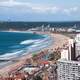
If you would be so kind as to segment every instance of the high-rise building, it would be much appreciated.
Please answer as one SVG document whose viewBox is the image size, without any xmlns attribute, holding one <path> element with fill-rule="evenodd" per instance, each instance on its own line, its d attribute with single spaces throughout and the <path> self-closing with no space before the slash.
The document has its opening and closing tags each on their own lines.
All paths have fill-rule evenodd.
<svg viewBox="0 0 80 80">
<path fill-rule="evenodd" d="M 58 69 L 57 68 L 58 79 L 56 80 L 80 80 L 80 62 L 75 61 L 71 61 L 64 59 L 60 59 L 60 61 L 59 59 L 57 63 Z"/>
<path fill-rule="evenodd" d="M 80 34 L 77 34 L 75 38 L 75 52 L 76 50 L 75 54 L 76 52 L 76 56 L 77 58 L 80 54 Z"/>
<path fill-rule="evenodd" d="M 58 68 L 57 69 L 58 79 L 56 80 L 80 80 L 80 62 L 77 60 L 80 60 L 80 34 L 78 34 L 75 39 L 76 40 L 71 40 L 73 39 L 69 40 L 68 47 L 66 50 L 67 51 L 62 52 L 61 55 L 61 59 L 58 60 L 57 65 Z"/>
</svg>

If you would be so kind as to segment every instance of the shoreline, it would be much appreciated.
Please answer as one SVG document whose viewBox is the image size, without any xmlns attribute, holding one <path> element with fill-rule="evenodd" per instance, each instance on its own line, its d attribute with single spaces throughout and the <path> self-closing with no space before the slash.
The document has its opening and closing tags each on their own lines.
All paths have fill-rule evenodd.
<svg viewBox="0 0 80 80">
<path fill-rule="evenodd" d="M 12 62 L 16 60 L 17 61 L 20 60 L 20 58 L 24 57 L 24 56 L 29 56 L 30 55 L 30 57 L 32 57 L 32 53 L 34 53 L 37 55 L 41 52 L 41 50 L 44 50 L 52 45 L 51 44 L 53 44 L 54 43 L 52 37 L 51 36 L 43 33 L 38 33 L 37 31 L 36 34 L 42 35 L 42 36 L 47 36 L 47 37 L 45 37 L 45 39 L 47 38 L 48 39 L 46 43 L 44 43 L 45 40 L 43 41 L 43 44 L 44 46 L 37 46 L 37 47 L 33 47 L 34 48 L 40 47 L 39 48 L 31 51 L 29 51 L 24 53 L 22 52 L 22 53 L 16 55 L 16 54 L 14 55 L 13 56 L 11 55 L 11 56 L 0 57 L 1 64 L 0 64 L 0 69 L 2 69 L 3 67 L 9 66 L 9 65 L 15 64 L 15 62 Z M 3 32 L 7 32 L 7 31 L 3 31 Z M 30 33 L 34 33 L 34 32 L 30 32 Z M 24 32 L 21 32 L 21 33 L 24 33 Z M 28 32 L 25 32 L 25 33 L 28 33 Z M 21 56 L 20 54 L 22 54 Z M 49 43 L 49 42 L 51 42 Z M 44 48 L 42 49 L 42 48 Z M 6 58 L 6 57 L 8 57 Z M 15 32 L 14 33 L 15 33 Z M 20 33 L 20 32 L 19 32 Z M 48 38 L 47 37 L 48 37 Z M 23 54 L 22 53 L 23 53 Z M 20 55 L 20 56 L 19 56 Z"/>
<path fill-rule="evenodd" d="M 35 33 L 42 36 L 46 38 L 42 39 L 42 41 L 37 44 L 32 45 L 29 49 L 30 50 L 26 50 L 26 49 L 25 47 L 25 51 L 21 50 L 16 52 L 14 52 L 14 54 L 9 54 L 7 53 L 3 55 L 0 55 L 0 62 L 1 60 L 4 61 L 8 61 L 10 59 L 17 59 L 24 56 L 25 55 L 29 55 L 30 52 L 30 54 L 35 53 L 39 53 L 37 52 L 41 51 L 42 48 L 46 49 L 49 45 L 50 47 L 52 43 L 53 45 L 53 39 L 51 38 L 52 37 L 46 34 L 41 34 L 43 33 L 39 34 L 41 33 Z M 17 33 L 30 33 L 34 34 L 34 32 L 32 31 L 28 32 L 24 31 L 23 32 L 19 31 L 11 31 L 13 32 L 7 31 L 1 31 L 4 32 Z M 35 39 L 34 41 L 36 41 Z M 21 44 L 20 42 L 19 44 Z M 25 41 L 26 41 L 26 40 L 25 39 Z M 23 42 L 23 41 L 22 40 L 22 42 Z M 41 44 L 40 45 L 40 43 L 41 43 Z M 43 43 L 43 44 L 42 45 L 42 43 Z M 17 54 L 15 54 L 15 53 L 16 53 Z"/>
<path fill-rule="evenodd" d="M 35 33 L 42 34 L 46 34 L 52 37 L 50 38 L 53 38 L 54 42 L 53 40 L 53 44 L 48 47 L 44 49 L 41 49 L 41 51 L 50 50 L 54 50 L 59 47 L 62 48 L 63 46 L 63 44 L 67 43 L 67 42 L 69 38 L 70 37 L 63 36 L 65 35 L 58 34 L 47 32 L 37 32 Z M 0 70 L 0 74 L 5 76 L 6 74 L 7 76 L 7 73 L 17 70 L 17 69 L 27 63 L 26 60 L 31 58 L 32 56 L 32 54 L 27 55 L 29 54 L 26 54 L 26 55 L 20 58 L 19 61 L 20 62 L 15 62 L 15 64 L 12 64 L 1 69 Z M 37 53 L 39 53 L 38 51 Z"/>
</svg>

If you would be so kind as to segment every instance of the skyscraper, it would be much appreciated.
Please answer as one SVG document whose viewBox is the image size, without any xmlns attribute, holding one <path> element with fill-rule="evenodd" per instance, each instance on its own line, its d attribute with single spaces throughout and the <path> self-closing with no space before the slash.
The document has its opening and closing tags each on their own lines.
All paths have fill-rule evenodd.
<svg viewBox="0 0 80 80">
<path fill-rule="evenodd" d="M 80 80 L 80 62 L 74 61 L 64 60 L 66 59 L 61 59 L 60 60 L 59 59 L 57 64 L 58 68 L 57 70 L 58 78 L 57 80 Z"/>
<path fill-rule="evenodd" d="M 62 54 L 61 59 L 60 58 L 57 63 L 58 69 L 57 67 L 58 80 L 80 80 L 80 63 L 77 58 L 78 58 L 79 55 L 80 57 L 80 34 L 78 34 L 75 38 L 75 40 L 69 40 L 68 49 L 67 47 L 68 52 L 64 52 L 64 57 Z M 67 56 L 66 57 L 66 55 L 67 55 Z"/>
<path fill-rule="evenodd" d="M 75 54 L 76 52 L 76 56 L 77 58 L 80 54 L 80 34 L 77 34 L 75 38 L 75 52 L 76 50 Z"/>
</svg>

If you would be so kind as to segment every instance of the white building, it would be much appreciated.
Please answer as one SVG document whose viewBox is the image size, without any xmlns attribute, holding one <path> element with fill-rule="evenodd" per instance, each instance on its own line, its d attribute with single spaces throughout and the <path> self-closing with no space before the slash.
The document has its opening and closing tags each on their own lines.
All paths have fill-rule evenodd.
<svg viewBox="0 0 80 80">
<path fill-rule="evenodd" d="M 60 59 L 60 61 L 59 59 L 57 63 L 58 69 L 57 68 L 58 79 L 56 80 L 80 80 L 80 62 L 76 61 L 69 61 L 65 59 Z"/>
<path fill-rule="evenodd" d="M 69 39 L 68 44 L 68 60 L 73 60 L 75 57 L 75 43 L 74 39 Z"/>
<path fill-rule="evenodd" d="M 61 52 L 61 59 L 65 59 L 68 60 L 69 58 L 68 57 L 69 53 L 68 55 L 68 50 L 67 49 L 63 49 Z"/>
<path fill-rule="evenodd" d="M 75 57 L 74 56 L 73 57 L 75 51 L 73 50 L 75 49 L 74 46 L 74 39 L 69 39 L 67 46 L 66 44 L 67 48 L 65 46 L 63 50 L 62 48 L 61 55 L 61 59 L 64 59 L 71 60 Z M 71 55 L 72 53 L 73 55 Z"/>
<path fill-rule="evenodd" d="M 76 58 L 77 55 L 80 55 L 77 53 L 77 55 L 75 56 L 75 53 L 73 53 L 74 52 L 74 40 L 69 40 L 69 42 L 68 45 L 69 47 L 68 47 L 68 51 L 65 51 L 65 50 L 61 53 L 61 59 L 58 60 L 57 65 L 58 68 L 57 68 L 58 79 L 57 80 L 80 80 L 80 62 L 76 60 L 76 61 L 74 61 L 74 58 Z M 76 39 L 75 39 L 77 43 L 75 44 L 76 45 L 76 49 L 77 51 L 76 52 L 78 52 L 80 48 L 78 41 L 79 42 L 80 38 L 78 37 L 79 35 L 76 37 Z M 78 45 L 78 46 L 77 45 Z M 72 50 L 73 49 L 73 50 Z M 72 52 L 73 51 L 73 52 Z"/>
<path fill-rule="evenodd" d="M 76 30 L 72 28 L 70 28 L 66 31 L 69 32 L 75 32 Z"/>
<path fill-rule="evenodd" d="M 75 49 L 76 51 L 75 54 L 76 52 L 76 56 L 77 58 L 80 54 L 80 34 L 77 34 L 75 38 Z"/>
</svg>

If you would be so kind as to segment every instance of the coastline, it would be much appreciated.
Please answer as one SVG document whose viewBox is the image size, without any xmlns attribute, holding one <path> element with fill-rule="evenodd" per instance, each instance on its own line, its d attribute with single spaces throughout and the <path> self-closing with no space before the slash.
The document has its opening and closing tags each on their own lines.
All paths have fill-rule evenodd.
<svg viewBox="0 0 80 80">
<path fill-rule="evenodd" d="M 45 37 L 42 39 L 34 40 L 30 39 L 32 40 L 24 40 L 19 43 L 19 45 L 25 45 L 30 43 L 34 43 L 35 44 L 28 46 L 30 47 L 25 47 L 24 49 L 20 49 L 19 51 L 12 52 L 11 54 L 9 53 L 5 53 L 4 55 L 0 55 L 0 60 L 4 61 L 8 61 L 10 59 L 17 59 L 23 56 L 28 55 L 31 53 L 39 53 L 37 52 L 41 51 L 42 48 L 46 48 L 52 44 L 52 40 L 54 39 L 50 38 L 52 37 L 46 34 L 41 34 L 43 33 L 39 34 L 38 32 L 37 35 L 43 36 L 41 37 Z M 26 32 L 28 31 L 21 31 L 23 32 L 19 31 L 11 31 L 13 32 L 9 31 L 3 31 L 1 32 L 15 33 L 26 33 L 24 34 L 28 33 L 35 34 L 37 33 L 34 33 L 33 31 L 28 32 L 30 31 Z M 28 48 L 28 49 L 27 50 L 27 48 Z"/>
<path fill-rule="evenodd" d="M 53 49 L 54 50 L 59 47 L 62 48 L 63 46 L 63 44 L 67 43 L 67 42 L 69 38 L 70 37 L 63 36 L 65 35 L 58 34 L 47 32 L 37 32 L 35 33 L 42 34 L 46 34 L 52 37 L 50 38 L 53 38 L 54 42 L 52 43 L 53 44 L 48 47 L 40 50 L 43 51 L 48 50 L 52 50 Z M 32 54 L 25 54 L 25 56 L 22 56 L 17 63 L 16 61 L 15 64 L 12 64 L 1 69 L 0 70 L 0 74 L 2 75 L 6 75 L 8 73 L 18 69 L 20 67 L 22 67 L 26 62 L 27 64 L 26 60 L 31 58 L 32 56 Z M 36 52 L 39 53 L 39 52 L 40 51 Z"/>
</svg>

